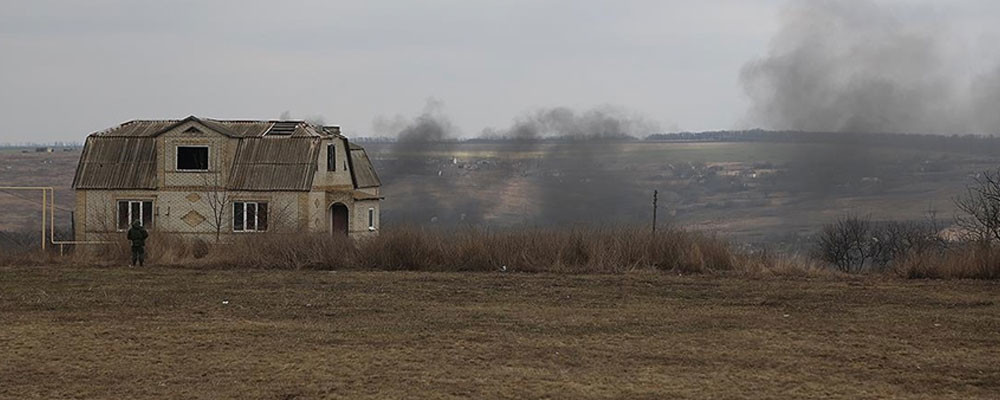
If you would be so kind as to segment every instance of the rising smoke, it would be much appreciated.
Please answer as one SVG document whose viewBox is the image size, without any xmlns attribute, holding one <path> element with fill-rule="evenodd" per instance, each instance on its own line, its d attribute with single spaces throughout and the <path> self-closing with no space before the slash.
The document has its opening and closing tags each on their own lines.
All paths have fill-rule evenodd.
<svg viewBox="0 0 1000 400">
<path fill-rule="evenodd" d="M 453 139 L 457 136 L 458 132 L 448 116 L 444 113 L 444 103 L 438 99 L 428 98 L 425 103 L 422 113 L 413 118 L 408 118 L 398 115 L 391 119 L 384 117 L 377 117 L 373 123 L 374 131 L 381 136 L 396 138 L 397 142 L 408 144 L 418 144 L 444 141 Z"/>
<path fill-rule="evenodd" d="M 945 21 L 932 22 L 907 16 L 911 10 L 889 8 L 869 0 L 791 1 L 781 15 L 781 27 L 766 56 L 745 65 L 741 74 L 742 84 L 751 101 L 749 122 L 774 129 L 832 132 L 878 132 L 956 134 L 973 133 L 997 133 L 1000 128 L 992 111 L 1000 94 L 1000 87 L 988 77 L 973 79 L 949 51 L 952 43 L 951 30 Z"/>
<path fill-rule="evenodd" d="M 510 127 L 502 130 L 486 129 L 483 136 L 508 138 L 507 151 L 530 151 L 539 154 L 536 165 L 538 170 L 548 172 L 535 180 L 538 212 L 530 217 L 535 224 L 546 225 L 621 223 L 635 221 L 645 216 L 645 208 L 635 204 L 644 204 L 647 198 L 644 188 L 639 187 L 635 181 L 621 179 L 622 158 L 627 156 L 622 149 L 628 140 L 644 137 L 659 130 L 658 124 L 640 115 L 617 107 L 603 106 L 580 112 L 564 107 L 543 108 L 516 117 Z"/>
<path fill-rule="evenodd" d="M 400 189 L 408 201 L 385 210 L 385 219 L 400 223 L 450 223 L 478 223 L 483 206 L 480 201 L 472 198 L 454 196 L 462 182 L 457 181 L 454 176 L 446 175 L 440 160 L 424 157 L 432 150 L 446 154 L 451 154 L 459 132 L 445 112 L 444 102 L 433 98 L 428 98 L 420 115 L 409 118 L 398 115 L 392 118 L 378 117 L 373 123 L 373 130 L 377 135 L 394 139 L 385 155 L 376 159 L 384 185 Z"/>
<path fill-rule="evenodd" d="M 863 133 L 1000 134 L 1000 121 L 995 110 L 1000 98 L 1000 71 L 989 76 L 973 77 L 968 65 L 980 60 L 967 60 L 956 56 L 954 31 L 945 20 L 915 17 L 928 13 L 905 5 L 888 5 L 869 0 L 790 1 L 780 16 L 781 26 L 764 57 L 747 63 L 739 76 L 751 103 L 748 115 L 749 123 L 771 129 L 820 132 Z M 862 180 L 876 178 L 884 181 L 894 178 L 875 168 L 878 164 L 866 135 L 831 136 L 835 143 L 822 146 L 802 145 L 794 150 L 785 180 L 788 186 L 824 197 L 833 192 L 850 191 Z"/>
<path fill-rule="evenodd" d="M 386 219 L 399 223 L 475 224 L 485 222 L 489 214 L 505 200 L 496 196 L 455 196 L 455 193 L 501 193 L 504 187 L 517 186 L 527 180 L 531 188 L 532 211 L 523 219 L 537 225 L 548 225 L 587 222 L 621 222 L 637 213 L 636 208 L 629 204 L 629 196 L 639 190 L 633 182 L 621 179 L 615 172 L 621 165 L 621 147 L 627 140 L 657 132 L 657 124 L 639 115 L 620 108 L 605 106 L 579 112 L 564 107 L 544 108 L 525 113 L 515 118 L 509 127 L 484 129 L 478 139 L 490 139 L 489 149 L 503 154 L 532 154 L 530 158 L 523 157 L 463 160 L 464 167 L 481 171 L 471 180 L 447 160 L 435 159 L 432 154 L 451 154 L 459 133 L 448 117 L 441 102 L 433 99 L 428 101 L 422 113 L 414 117 L 377 118 L 373 124 L 376 134 L 395 139 L 384 156 L 377 159 L 383 181 L 409 199 L 385 210 Z M 639 193 L 633 200 L 645 204 L 647 196 Z"/>
<path fill-rule="evenodd" d="M 1000 106 L 1000 67 L 997 67 L 990 73 L 977 78 L 973 85 L 973 97 L 972 102 L 974 105 L 973 114 L 977 123 L 982 127 L 985 133 L 994 134 L 1000 134 L 1000 112 L 997 111 Z"/>
<path fill-rule="evenodd" d="M 602 106 L 579 113 L 565 107 L 545 108 L 526 113 L 516 118 L 512 126 L 504 130 L 489 129 L 484 130 L 483 137 L 500 137 L 516 140 L 536 140 L 548 138 L 579 140 L 621 139 L 641 137 L 658 131 L 659 125 L 641 116 L 613 106 Z"/>
<path fill-rule="evenodd" d="M 317 126 L 325 126 L 326 122 L 325 118 L 321 115 L 310 115 L 312 116 L 307 116 L 301 119 L 308 123 Z M 296 118 L 290 110 L 285 110 L 279 114 L 278 120 L 284 121 L 295 120 Z"/>
</svg>

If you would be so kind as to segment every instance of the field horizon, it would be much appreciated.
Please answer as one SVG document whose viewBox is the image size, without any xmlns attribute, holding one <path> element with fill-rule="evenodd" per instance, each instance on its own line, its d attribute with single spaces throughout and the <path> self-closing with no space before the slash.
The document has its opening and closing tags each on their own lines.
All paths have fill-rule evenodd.
<svg viewBox="0 0 1000 400">
<path fill-rule="evenodd" d="M 509 227 L 553 227 L 581 225 L 650 225 L 653 190 L 659 191 L 659 222 L 715 234 L 744 243 L 801 253 L 821 226 L 847 214 L 868 215 L 877 220 L 918 221 L 932 215 L 949 224 L 956 212 L 953 201 L 977 173 L 994 168 L 1000 160 L 988 152 L 997 140 L 985 138 L 892 135 L 869 138 L 829 134 L 832 139 L 816 134 L 814 140 L 791 139 L 779 136 L 772 140 L 654 141 L 427 142 L 419 144 L 364 142 L 384 183 L 383 222 L 386 228 L 409 224 L 449 229 L 462 226 Z M 56 187 L 57 224 L 60 230 L 69 231 L 74 198 L 70 185 L 79 152 L 27 153 L 0 151 L 0 183 L 8 185 L 40 185 Z M 17 193 L 0 193 L 0 205 L 9 210 L 0 219 L 0 231 L 32 231 L 40 214 L 33 199 Z"/>
</svg>

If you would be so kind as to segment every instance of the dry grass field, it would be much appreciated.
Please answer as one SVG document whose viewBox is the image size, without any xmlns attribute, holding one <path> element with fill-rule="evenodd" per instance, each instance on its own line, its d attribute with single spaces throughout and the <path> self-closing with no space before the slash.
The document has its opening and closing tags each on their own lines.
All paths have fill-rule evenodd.
<svg viewBox="0 0 1000 400">
<path fill-rule="evenodd" d="M 10 149 L 0 149 L 0 186 L 49 186 L 56 189 L 57 225 L 68 230 L 74 199 L 71 187 L 75 169 L 80 156 L 80 150 L 66 151 L 59 151 L 51 153 L 24 153 Z M 40 215 L 40 193 L 36 191 L 0 191 L 0 230 L 24 231 L 37 232 Z"/>
<path fill-rule="evenodd" d="M 257 399 L 388 398 L 998 398 L 1000 388 L 1000 283 L 988 281 L 909 281 L 872 277 L 825 279 L 812 278 L 748 279 L 715 274 L 686 277 L 654 271 L 607 275 L 496 273 L 283 271 L 53 267 L 5 267 L 0 270 L 0 398 L 252 398 Z"/>
</svg>

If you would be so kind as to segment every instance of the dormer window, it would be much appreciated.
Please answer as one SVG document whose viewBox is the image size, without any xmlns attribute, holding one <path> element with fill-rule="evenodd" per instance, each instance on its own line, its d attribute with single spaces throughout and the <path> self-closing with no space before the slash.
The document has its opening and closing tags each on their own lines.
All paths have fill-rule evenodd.
<svg viewBox="0 0 1000 400">
<path fill-rule="evenodd" d="M 327 171 L 337 171 L 336 164 L 336 144 L 331 144 L 327 146 Z"/>
<path fill-rule="evenodd" d="M 176 146 L 176 170 L 181 171 L 207 171 L 209 163 L 209 150 L 208 146 Z"/>
</svg>

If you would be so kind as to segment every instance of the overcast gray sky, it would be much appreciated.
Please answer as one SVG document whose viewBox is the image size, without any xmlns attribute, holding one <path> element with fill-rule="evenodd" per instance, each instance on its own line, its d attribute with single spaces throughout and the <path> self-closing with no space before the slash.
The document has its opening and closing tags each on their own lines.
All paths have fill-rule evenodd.
<svg viewBox="0 0 1000 400">
<path fill-rule="evenodd" d="M 201 0 L 193 1 L 93 0 L 84 1 L 0 0 L 0 115 L 5 123 L 0 142 L 82 140 L 86 134 L 130 119 L 179 118 L 191 115 L 219 118 L 277 118 L 284 110 L 299 118 L 319 117 L 355 136 L 370 135 L 375 117 L 418 114 L 429 97 L 443 102 L 445 111 L 464 136 L 477 135 L 484 127 L 506 127 L 518 115 L 540 107 L 565 106 L 580 110 L 603 105 L 620 106 L 658 122 L 666 130 L 728 129 L 744 125 L 749 103 L 739 80 L 743 65 L 767 54 L 770 40 L 779 31 L 784 0 L 651 0 L 647 1 L 543 0 L 320 1 Z M 908 19 L 948 20 L 957 29 L 964 52 L 995 61 L 1000 1 L 878 0 Z"/>
</svg>

